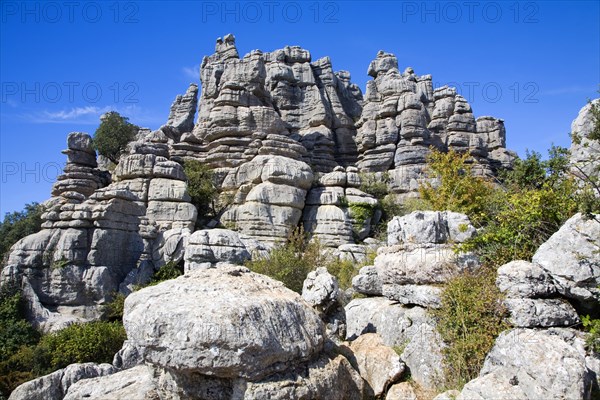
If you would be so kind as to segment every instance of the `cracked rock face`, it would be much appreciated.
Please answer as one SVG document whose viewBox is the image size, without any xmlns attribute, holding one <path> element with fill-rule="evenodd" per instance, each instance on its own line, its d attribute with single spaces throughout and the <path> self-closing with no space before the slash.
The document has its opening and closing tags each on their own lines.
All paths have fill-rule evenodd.
<svg viewBox="0 0 600 400">
<path fill-rule="evenodd" d="M 297 294 L 285 288 L 281 283 L 264 276 L 253 273 L 244 267 L 231 266 L 193 271 L 182 277 L 134 292 L 125 300 L 124 323 L 129 341 L 134 342 L 146 361 L 181 374 L 198 373 L 227 379 L 238 378 L 258 379 L 275 372 L 282 371 L 294 364 L 312 359 L 322 349 L 324 338 L 324 327 L 317 313 Z"/>
</svg>

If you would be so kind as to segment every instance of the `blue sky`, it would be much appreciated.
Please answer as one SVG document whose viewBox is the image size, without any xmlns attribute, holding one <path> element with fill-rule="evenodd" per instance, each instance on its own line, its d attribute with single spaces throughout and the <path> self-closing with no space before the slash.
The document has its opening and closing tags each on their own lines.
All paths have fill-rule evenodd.
<svg viewBox="0 0 600 400">
<path fill-rule="evenodd" d="M 597 97 L 600 80 L 600 10 L 599 1 L 523 1 L 426 1 L 320 1 L 261 1 L 239 2 L 207 1 L 127 1 L 28 2 L 0 0 L 0 214 L 22 209 L 25 203 L 48 199 L 52 183 L 67 158 L 59 152 L 66 147 L 66 135 L 73 131 L 95 132 L 101 112 L 114 108 L 139 125 L 156 129 L 166 121 L 170 105 L 177 94 L 185 92 L 189 82 L 199 82 L 198 70 L 202 57 L 213 52 L 216 38 L 233 32 L 241 56 L 253 49 L 268 51 L 295 44 L 310 50 L 313 60 L 329 55 L 335 70 L 348 70 L 363 91 L 368 80 L 367 67 L 380 49 L 396 54 L 401 69 L 411 65 L 417 74 L 432 74 L 434 85 L 453 84 L 471 102 L 476 116 L 492 115 L 505 120 L 509 147 L 523 156 L 528 148 L 545 154 L 552 143 L 568 147 L 570 124 L 588 98 Z"/>
</svg>

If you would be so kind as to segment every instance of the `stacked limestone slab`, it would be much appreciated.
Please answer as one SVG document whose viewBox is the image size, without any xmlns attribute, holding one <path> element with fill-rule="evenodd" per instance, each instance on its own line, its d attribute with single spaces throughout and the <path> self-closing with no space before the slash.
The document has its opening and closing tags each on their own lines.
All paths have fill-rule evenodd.
<svg viewBox="0 0 600 400">
<path fill-rule="evenodd" d="M 109 180 L 98 181 L 81 177 L 75 180 L 73 173 L 75 168 L 87 168 L 88 177 L 106 177 L 107 173 L 94 168 L 95 154 L 91 147 L 91 139 L 87 134 L 71 133 L 68 139 L 66 178 L 60 177 L 52 193 L 56 196 L 44 203 L 45 209 L 41 231 L 16 243 L 2 272 L 2 281 L 15 280 L 21 284 L 28 300 L 30 316 L 35 325 L 44 330 L 55 330 L 75 321 L 86 321 L 98 319 L 102 311 L 102 305 L 121 289 L 128 292 L 134 284 L 149 278 L 155 266 L 152 262 L 157 233 L 175 229 L 191 231 L 194 227 L 197 213 L 195 208 L 189 201 L 182 165 L 154 153 L 168 155 L 168 148 L 160 134 L 150 132 L 149 137 L 131 144 L 131 153 L 122 157 L 113 175 L 113 182 L 90 192 L 90 181 L 98 185 Z"/>
</svg>

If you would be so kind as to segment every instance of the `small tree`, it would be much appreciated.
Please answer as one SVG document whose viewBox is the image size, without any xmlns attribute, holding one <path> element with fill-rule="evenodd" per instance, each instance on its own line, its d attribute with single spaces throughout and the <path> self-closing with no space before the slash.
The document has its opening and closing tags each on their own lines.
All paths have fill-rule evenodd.
<svg viewBox="0 0 600 400">
<path fill-rule="evenodd" d="M 24 210 L 19 212 L 7 213 L 4 218 L 3 222 L 0 223 L 0 262 L 1 264 L 7 255 L 10 249 L 16 242 L 24 237 L 37 232 L 41 229 L 41 216 L 43 212 L 43 207 L 35 202 L 25 206 Z"/>
<path fill-rule="evenodd" d="M 128 118 L 121 116 L 118 112 L 110 111 L 102 116 L 100 125 L 95 132 L 93 140 L 94 146 L 98 153 L 106 157 L 114 163 L 118 163 L 119 158 L 126 148 L 127 144 L 133 140 L 139 129 L 139 127 L 128 122 Z"/>
</svg>

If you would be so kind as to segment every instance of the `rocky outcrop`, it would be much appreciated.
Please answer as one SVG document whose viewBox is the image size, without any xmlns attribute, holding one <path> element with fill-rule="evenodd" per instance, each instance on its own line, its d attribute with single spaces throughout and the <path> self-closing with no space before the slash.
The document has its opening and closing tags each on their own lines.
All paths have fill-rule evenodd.
<svg viewBox="0 0 600 400">
<path fill-rule="evenodd" d="M 260 398 L 293 399 L 314 398 L 324 393 L 331 393 L 334 399 L 361 399 L 363 395 L 362 379 L 343 356 L 329 357 L 322 352 L 325 339 L 324 327 L 317 313 L 297 294 L 285 288 L 282 284 L 264 276 L 252 273 L 242 266 L 222 265 L 218 268 L 196 269 L 179 278 L 143 289 L 130 295 L 125 301 L 124 322 L 128 337 L 127 346 L 135 345 L 141 364 L 109 376 L 81 381 L 69 388 L 65 398 L 121 398 L 144 395 L 153 398 L 251 399 Z"/>
<path fill-rule="evenodd" d="M 2 282 L 12 280 L 20 284 L 27 298 L 29 317 L 36 327 L 46 331 L 59 329 L 69 323 L 99 319 L 104 304 L 118 291 L 130 292 L 133 285 L 143 283 L 149 279 L 153 270 L 168 261 L 164 251 L 153 249 L 158 233 L 176 229 L 189 231 L 194 228 L 197 212 L 187 193 L 185 178 L 181 165 L 155 153 L 169 154 L 165 139 L 157 130 L 130 144 L 131 153 L 122 157 L 113 175 L 113 182 L 91 193 L 72 187 L 73 191 L 62 192 L 45 203 L 42 230 L 21 240 L 13 246 L 6 266 L 2 271 Z M 82 159 L 78 152 L 87 155 L 90 166 L 96 155 L 91 150 L 91 137 L 76 132 L 68 137 L 69 159 Z M 70 169 L 71 160 L 65 169 Z"/>
<path fill-rule="evenodd" d="M 558 293 L 571 301 L 576 308 L 583 314 L 596 314 L 600 301 L 600 216 L 596 215 L 591 219 L 587 219 L 580 213 L 572 217 L 536 251 L 532 259 L 534 263 L 538 264 L 552 277 Z"/>
<path fill-rule="evenodd" d="M 93 378 L 105 376 L 115 373 L 116 369 L 111 364 L 104 364 L 85 363 L 81 364 L 72 364 L 65 368 L 56 371 L 52 373 L 25 383 L 14 390 L 8 400 L 36 400 L 63 399 L 65 395 L 77 382 Z"/>
<path fill-rule="evenodd" d="M 407 305 L 417 305 L 425 307 L 439 307 L 441 290 L 438 286 L 462 271 L 475 269 L 478 265 L 477 259 L 471 254 L 455 254 L 451 244 L 463 242 L 474 235 L 475 230 L 466 216 L 457 213 L 428 211 L 426 212 L 415 212 L 402 217 L 395 217 L 388 224 L 388 247 L 380 248 L 374 264 L 374 268 L 381 283 L 381 292 L 383 296 Z M 371 274 L 364 277 L 355 278 L 355 283 L 360 284 L 361 280 L 374 280 Z M 369 287 L 366 294 L 373 292 Z M 358 285 L 355 290 L 363 290 Z M 364 269 L 368 275 L 371 271 Z M 372 285 L 378 287 L 378 282 Z"/>
<path fill-rule="evenodd" d="M 352 360 L 356 365 L 361 376 L 368 384 L 372 390 L 371 394 L 377 397 L 384 395 L 389 387 L 400 379 L 405 368 L 404 363 L 400 360 L 400 356 L 391 348 L 384 345 L 381 337 L 374 333 L 369 333 L 361 336 L 350 344 L 350 349 L 352 353 Z"/>
<path fill-rule="evenodd" d="M 587 181 L 590 178 L 596 178 L 600 175 L 600 171 L 598 165 L 600 161 L 600 142 L 597 140 L 592 140 L 588 137 L 593 131 L 597 122 L 592 111 L 592 107 L 598 107 L 600 104 L 600 99 L 596 99 L 585 105 L 579 112 L 577 118 L 573 121 L 571 126 L 572 142 L 570 149 L 570 157 L 571 169 L 574 174 Z"/>
<path fill-rule="evenodd" d="M 371 227 L 377 225 L 382 213 L 377 209 L 378 201 L 372 196 L 360 190 L 361 181 L 356 167 L 349 167 L 345 170 L 341 167 L 336 167 L 333 172 L 322 175 L 308 193 L 303 214 L 304 230 L 309 233 L 323 245 L 329 247 L 338 247 L 344 245 L 352 244 L 357 240 L 364 240 L 371 231 Z"/>
<path fill-rule="evenodd" d="M 419 181 L 425 179 L 424 168 L 431 146 L 443 151 L 450 149 L 461 152 L 468 152 L 475 171 L 481 175 L 493 175 L 498 168 L 510 166 L 515 155 L 505 149 L 505 132 L 503 121 L 492 117 L 482 117 L 476 120 L 469 103 L 452 88 L 445 86 L 434 90 L 431 75 L 417 76 L 410 66 L 400 73 L 397 59 L 393 54 L 380 51 L 369 66 L 368 74 L 375 79 L 368 82 L 361 118 L 356 124 L 358 130 L 357 141 L 359 153 L 358 168 L 366 172 L 382 172 L 390 170 L 391 186 L 394 192 L 401 194 L 415 191 Z"/>
<path fill-rule="evenodd" d="M 520 399 L 537 399 L 541 398 L 554 399 L 564 398 L 583 399 L 589 398 L 592 385 L 590 372 L 586 366 L 584 344 L 578 332 L 565 328 L 553 328 L 548 330 L 516 329 L 503 332 L 497 339 L 494 346 L 486 358 L 479 377 L 467 383 L 458 397 L 459 400 L 486 399 L 493 398 L 499 393 L 511 398 Z"/>
</svg>

